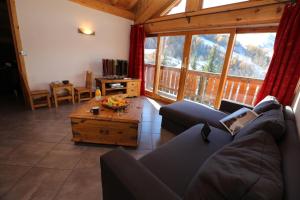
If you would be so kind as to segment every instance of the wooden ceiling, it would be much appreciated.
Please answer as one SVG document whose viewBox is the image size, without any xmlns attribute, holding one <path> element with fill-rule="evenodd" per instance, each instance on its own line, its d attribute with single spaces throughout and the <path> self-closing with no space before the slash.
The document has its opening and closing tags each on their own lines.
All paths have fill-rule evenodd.
<svg viewBox="0 0 300 200">
<path fill-rule="evenodd" d="M 154 33 L 180 31 L 199 29 L 212 28 L 248 26 L 273 26 L 278 24 L 280 20 L 286 0 L 251 0 L 244 2 L 226 5 L 212 8 L 202 9 L 202 4 L 203 0 L 187 0 L 185 13 L 181 13 L 170 15 L 165 15 L 169 10 L 178 4 L 181 0 L 69 0 L 87 7 L 95 9 L 115 15 L 132 20 L 137 24 L 145 24 L 146 31 L 149 33 Z"/>
<path fill-rule="evenodd" d="M 117 7 L 118 8 L 134 12 L 134 8 L 138 2 L 138 0 L 97 0 L 99 1 L 106 4 Z"/>
<path fill-rule="evenodd" d="M 87 7 L 95 9 L 109 13 L 115 15 L 132 20 L 139 24 L 144 22 L 152 17 L 158 16 L 174 5 L 174 3 L 178 3 L 179 0 L 69 0 L 71 1 Z"/>
</svg>

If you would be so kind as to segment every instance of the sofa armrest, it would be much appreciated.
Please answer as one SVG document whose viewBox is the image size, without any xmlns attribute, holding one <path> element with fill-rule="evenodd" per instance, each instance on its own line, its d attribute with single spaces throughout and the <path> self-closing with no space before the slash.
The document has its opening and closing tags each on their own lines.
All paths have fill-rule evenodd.
<svg viewBox="0 0 300 200">
<path fill-rule="evenodd" d="M 148 169 L 123 150 L 122 149 L 118 149 L 110 152 L 100 157 L 101 167 L 103 198 L 105 200 L 114 200 L 119 199 L 126 200 L 130 200 L 134 199 L 139 200 L 178 200 L 181 198 L 171 190 L 148 170 Z"/>
<path fill-rule="evenodd" d="M 253 109 L 253 107 L 248 105 L 243 104 L 229 100 L 227 100 L 223 99 L 221 102 L 220 108 L 219 110 L 226 113 L 232 113 L 244 107 L 251 109 Z"/>
</svg>

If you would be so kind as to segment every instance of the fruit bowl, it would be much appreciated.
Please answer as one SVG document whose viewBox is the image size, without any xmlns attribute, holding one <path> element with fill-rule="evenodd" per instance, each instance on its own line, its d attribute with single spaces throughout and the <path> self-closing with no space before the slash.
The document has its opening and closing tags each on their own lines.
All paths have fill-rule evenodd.
<svg viewBox="0 0 300 200">
<path fill-rule="evenodd" d="M 111 109 L 115 111 L 122 110 L 126 109 L 129 104 L 126 100 L 120 97 L 116 97 L 112 96 L 113 97 L 107 97 L 101 100 L 101 104 L 105 107 Z"/>
</svg>

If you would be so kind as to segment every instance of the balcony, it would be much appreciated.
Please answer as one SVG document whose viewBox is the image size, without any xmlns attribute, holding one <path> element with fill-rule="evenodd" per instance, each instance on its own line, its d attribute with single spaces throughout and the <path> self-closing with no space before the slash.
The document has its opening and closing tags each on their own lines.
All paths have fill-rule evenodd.
<svg viewBox="0 0 300 200">
<path fill-rule="evenodd" d="M 187 73 L 187 76 L 184 88 L 185 86 L 184 98 L 193 101 L 203 103 L 208 105 L 213 106 L 216 97 L 220 79 L 220 74 L 211 73 L 205 72 L 193 71 L 189 70 Z M 257 97 L 258 92 L 264 80 L 257 79 L 234 76 L 227 76 L 222 98 L 253 106 L 255 101 Z M 176 99 L 177 94 L 179 86 L 179 81 L 181 69 L 177 68 L 161 66 L 160 75 L 158 90 L 159 94 L 172 99 Z M 153 86 L 155 70 L 155 65 L 145 65 L 145 82 L 146 90 L 153 91 Z"/>
</svg>

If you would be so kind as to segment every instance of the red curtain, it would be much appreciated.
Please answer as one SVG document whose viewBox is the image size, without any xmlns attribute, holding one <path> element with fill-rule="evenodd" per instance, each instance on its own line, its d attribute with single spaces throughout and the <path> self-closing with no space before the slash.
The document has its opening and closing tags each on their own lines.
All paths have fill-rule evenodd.
<svg viewBox="0 0 300 200">
<path fill-rule="evenodd" d="M 145 34 L 144 27 L 141 25 L 133 25 L 132 27 L 131 25 L 130 42 L 130 48 L 129 63 L 128 76 L 132 78 L 136 78 L 141 79 L 141 95 L 144 95 L 145 91 L 144 80 L 144 46 Z"/>
<path fill-rule="evenodd" d="M 274 47 L 274 54 L 264 81 L 260 91 L 257 98 L 256 103 L 263 99 L 265 96 L 270 95 L 274 96 L 284 105 L 291 105 L 294 97 L 294 93 L 300 76 L 300 4 L 299 0 L 298 2 L 293 4 L 287 4 L 284 11 L 279 25 L 275 42 Z"/>
</svg>

